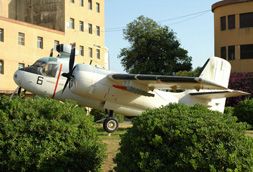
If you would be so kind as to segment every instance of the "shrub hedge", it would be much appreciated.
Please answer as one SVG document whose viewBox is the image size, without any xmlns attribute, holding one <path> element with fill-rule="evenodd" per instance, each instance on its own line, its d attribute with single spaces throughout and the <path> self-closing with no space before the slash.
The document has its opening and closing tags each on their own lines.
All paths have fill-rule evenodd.
<svg viewBox="0 0 253 172">
<path fill-rule="evenodd" d="M 44 99 L 36 98 L 35 100 L 31 99 L 15 99 L 11 100 L 7 97 L 2 97 L 0 100 L 0 167 L 1 171 L 70 171 L 99 171 L 105 156 L 105 149 L 102 141 L 98 138 L 96 128 L 93 123 L 93 117 L 89 116 L 87 117 L 84 109 L 80 108 L 72 101 L 67 101 L 64 104 L 49 98 Z"/>
<path fill-rule="evenodd" d="M 225 114 L 215 111 L 211 111 L 199 104 L 189 107 L 187 105 L 175 104 L 171 104 L 158 109 L 148 110 L 141 115 L 133 119 L 133 127 L 128 129 L 126 133 L 121 138 L 120 147 L 119 152 L 114 160 L 117 165 L 115 168 L 116 171 L 124 172 L 133 171 L 145 171 L 154 172 L 159 171 L 163 172 L 198 171 L 225 171 L 229 172 L 236 171 L 253 171 L 253 139 L 244 135 L 247 128 L 247 123 L 236 123 L 236 118 L 229 114 Z"/>
<path fill-rule="evenodd" d="M 239 103 L 234 109 L 233 115 L 237 117 L 239 121 L 244 122 L 246 122 L 252 126 L 253 126 L 253 99 L 248 99 L 248 98 L 243 101 L 239 102 Z"/>
</svg>

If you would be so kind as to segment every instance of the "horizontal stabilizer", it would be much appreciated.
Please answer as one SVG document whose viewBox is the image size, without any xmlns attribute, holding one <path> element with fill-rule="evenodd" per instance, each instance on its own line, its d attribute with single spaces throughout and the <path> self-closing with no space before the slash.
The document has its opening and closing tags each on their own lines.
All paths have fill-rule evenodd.
<svg viewBox="0 0 253 172">
<path fill-rule="evenodd" d="M 235 90 L 227 90 L 225 91 L 220 91 L 204 92 L 190 93 L 190 95 L 196 97 L 196 98 L 209 99 L 214 99 L 233 97 L 247 95 L 249 95 L 249 93 L 241 91 Z"/>
</svg>

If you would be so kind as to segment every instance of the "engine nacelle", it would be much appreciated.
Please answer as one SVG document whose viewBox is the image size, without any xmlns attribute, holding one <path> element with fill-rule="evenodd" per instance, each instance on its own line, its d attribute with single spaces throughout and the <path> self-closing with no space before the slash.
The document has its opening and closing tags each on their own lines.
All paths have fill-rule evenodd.
<svg viewBox="0 0 253 172">
<path fill-rule="evenodd" d="M 86 97 L 89 91 L 91 91 L 94 77 L 93 75 L 94 75 L 93 67 L 89 65 L 83 64 L 77 64 L 75 67 L 74 71 L 73 72 L 74 78 L 75 79 L 70 81 L 70 90 L 74 93 L 81 96 Z"/>
</svg>

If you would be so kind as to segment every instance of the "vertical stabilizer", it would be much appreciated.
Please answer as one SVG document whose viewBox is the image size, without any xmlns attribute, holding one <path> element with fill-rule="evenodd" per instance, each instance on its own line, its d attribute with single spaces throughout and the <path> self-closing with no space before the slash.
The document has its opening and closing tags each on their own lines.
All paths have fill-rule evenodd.
<svg viewBox="0 0 253 172">
<path fill-rule="evenodd" d="M 221 58 L 217 57 L 210 57 L 202 68 L 198 75 L 198 77 L 200 77 L 204 79 L 212 81 L 221 85 L 227 88 L 228 86 L 229 79 L 231 70 L 231 66 L 229 62 Z"/>
</svg>

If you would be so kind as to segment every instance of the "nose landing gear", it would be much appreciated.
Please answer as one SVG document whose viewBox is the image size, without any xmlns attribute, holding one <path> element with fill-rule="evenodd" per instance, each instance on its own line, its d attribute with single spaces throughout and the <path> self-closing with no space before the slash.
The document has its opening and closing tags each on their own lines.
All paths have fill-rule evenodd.
<svg viewBox="0 0 253 172">
<path fill-rule="evenodd" d="M 108 133 L 112 133 L 116 131 L 118 129 L 119 123 L 117 119 L 113 117 L 113 112 L 114 111 L 110 110 L 108 115 L 108 110 L 106 109 L 105 111 L 106 115 L 106 119 L 104 120 L 103 125 L 104 130 L 108 132 Z"/>
</svg>

